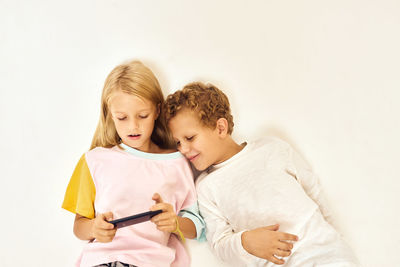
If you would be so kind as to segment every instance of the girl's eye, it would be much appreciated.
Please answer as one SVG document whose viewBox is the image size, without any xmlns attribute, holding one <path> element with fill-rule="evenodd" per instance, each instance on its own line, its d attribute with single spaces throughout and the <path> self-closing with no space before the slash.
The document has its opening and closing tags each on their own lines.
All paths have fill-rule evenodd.
<svg viewBox="0 0 400 267">
<path fill-rule="evenodd" d="M 121 117 L 123 118 L 116 118 L 121 121 L 122 121 L 126 119 L 126 117 Z"/>
<path fill-rule="evenodd" d="M 147 115 L 140 115 L 139 117 L 143 119 L 147 118 L 149 116 Z"/>
<path fill-rule="evenodd" d="M 190 136 L 192 137 L 186 137 L 186 140 L 189 141 L 193 140 L 194 136 Z"/>
</svg>

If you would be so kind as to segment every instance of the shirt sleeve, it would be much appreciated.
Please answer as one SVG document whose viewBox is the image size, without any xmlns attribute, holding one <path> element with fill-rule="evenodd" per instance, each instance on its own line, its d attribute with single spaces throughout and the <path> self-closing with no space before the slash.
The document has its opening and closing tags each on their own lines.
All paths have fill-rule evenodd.
<svg viewBox="0 0 400 267">
<path fill-rule="evenodd" d="M 195 240 L 202 242 L 206 241 L 205 230 L 205 223 L 199 212 L 198 205 L 197 201 L 191 206 L 181 210 L 178 215 L 182 217 L 183 218 L 189 218 L 194 224 L 196 228 L 196 236 Z"/>
<path fill-rule="evenodd" d="M 96 192 L 94 183 L 86 161 L 85 154 L 80 159 L 74 171 L 67 188 L 62 206 L 65 209 L 73 213 L 81 215 L 91 219 L 95 217 L 94 203 L 95 197 Z"/>
<path fill-rule="evenodd" d="M 301 185 L 306 193 L 318 206 L 326 221 L 332 224 L 333 220 L 330 212 L 328 206 L 327 201 L 323 193 L 319 180 L 318 176 L 313 172 L 311 168 L 305 160 L 295 151 L 292 148 L 290 154 L 291 158 L 291 162 L 293 165 L 293 174 Z"/>
<path fill-rule="evenodd" d="M 218 258 L 225 262 L 232 263 L 234 266 L 241 262 L 243 266 L 255 266 L 260 259 L 248 253 L 242 246 L 241 237 L 243 232 L 248 231 L 246 229 L 236 233 L 232 227 L 220 211 L 214 202 L 210 197 L 210 192 L 205 186 L 200 184 L 198 187 L 198 199 L 200 212 L 206 223 L 206 238 L 212 250 Z"/>
</svg>

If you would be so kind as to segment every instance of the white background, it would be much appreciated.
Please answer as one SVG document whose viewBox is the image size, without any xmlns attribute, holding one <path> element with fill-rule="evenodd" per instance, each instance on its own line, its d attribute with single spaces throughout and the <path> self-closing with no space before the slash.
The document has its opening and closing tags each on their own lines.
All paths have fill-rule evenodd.
<svg viewBox="0 0 400 267">
<path fill-rule="evenodd" d="M 74 216 L 60 208 L 69 178 L 79 158 L 89 147 L 99 115 L 100 96 L 104 80 L 113 67 L 128 60 L 139 59 L 152 68 L 167 95 L 194 80 L 214 83 L 230 96 L 235 122 L 234 138 L 239 142 L 269 134 L 276 135 L 291 143 L 310 163 L 319 176 L 334 215 L 337 229 L 344 235 L 364 266 L 394 266 L 400 262 L 399 169 L 400 106 L 400 4 L 399 0 L 271 1 L 129 1 L 125 0 L 55 1 L 0 0 L 0 108 L 1 230 L 0 266 L 72 266 L 83 244 L 74 237 L 72 230 Z M 207 246 L 189 242 L 194 266 L 221 266 L 210 255 Z"/>
</svg>

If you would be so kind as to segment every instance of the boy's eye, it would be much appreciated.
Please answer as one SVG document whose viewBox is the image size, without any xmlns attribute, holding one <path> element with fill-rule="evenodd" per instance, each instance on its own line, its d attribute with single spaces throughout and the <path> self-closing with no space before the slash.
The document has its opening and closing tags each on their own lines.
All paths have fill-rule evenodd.
<svg viewBox="0 0 400 267">
<path fill-rule="evenodd" d="M 190 136 L 192 137 L 186 137 L 186 140 L 189 141 L 193 140 L 194 136 Z"/>
<path fill-rule="evenodd" d="M 177 147 L 179 147 L 181 143 L 179 142 L 181 141 L 177 141 L 176 144 Z"/>
</svg>

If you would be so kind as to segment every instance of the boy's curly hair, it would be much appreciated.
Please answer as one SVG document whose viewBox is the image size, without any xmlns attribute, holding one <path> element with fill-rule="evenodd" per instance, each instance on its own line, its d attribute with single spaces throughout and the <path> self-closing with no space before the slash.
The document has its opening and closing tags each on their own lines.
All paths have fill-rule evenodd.
<svg viewBox="0 0 400 267">
<path fill-rule="evenodd" d="M 202 124 L 213 129 L 216 127 L 216 123 L 219 118 L 225 118 L 228 122 L 228 134 L 232 133 L 234 124 L 233 121 L 233 117 L 231 113 L 229 101 L 225 94 L 215 86 L 209 83 L 205 84 L 201 82 L 194 82 L 189 84 L 188 84 L 181 90 L 179 90 L 168 96 L 164 104 L 164 115 L 167 122 L 171 119 L 176 116 L 179 111 L 185 108 L 195 111 L 197 113 Z"/>
</svg>

